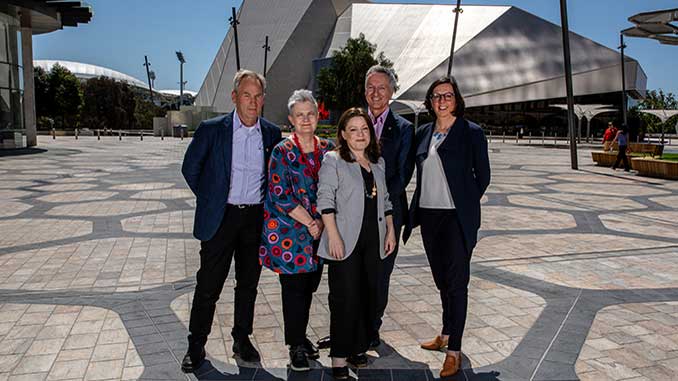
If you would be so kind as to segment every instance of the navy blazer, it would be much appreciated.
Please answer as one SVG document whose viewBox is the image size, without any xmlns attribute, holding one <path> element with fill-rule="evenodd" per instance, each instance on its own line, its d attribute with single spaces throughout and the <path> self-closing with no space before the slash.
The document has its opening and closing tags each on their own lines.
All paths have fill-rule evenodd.
<svg viewBox="0 0 678 381">
<path fill-rule="evenodd" d="M 182 167 L 182 173 L 188 185 L 196 197 L 196 209 L 193 233 L 196 238 L 202 241 L 210 240 L 216 233 L 222 221 L 227 203 L 230 186 L 232 155 L 233 127 L 233 112 L 226 115 L 203 121 L 195 131 L 193 138 L 186 151 Z M 281 139 L 281 133 L 279 127 L 260 117 L 260 122 L 264 151 L 265 170 L 268 171 L 268 162 L 272 149 Z M 262 193 L 266 186 L 265 179 L 262 188 Z"/>
<path fill-rule="evenodd" d="M 454 202 L 465 240 L 466 249 L 470 255 L 477 242 L 477 234 L 481 221 L 480 200 L 489 185 L 491 175 L 489 162 L 487 141 L 481 128 L 477 125 L 462 118 L 457 118 L 444 141 L 440 145 L 437 150 L 440 157 L 451 194 Z M 421 126 L 417 129 L 415 138 L 416 148 L 417 184 L 410 208 L 410 222 L 404 233 L 403 238 L 405 242 L 409 237 L 413 228 L 419 225 L 418 214 L 419 197 L 420 193 L 423 161 L 427 158 L 431 139 L 435 127 L 434 122 Z"/>
<path fill-rule="evenodd" d="M 407 219 L 408 211 L 406 194 L 405 190 L 411 179 L 414 169 L 414 128 L 412 123 L 390 110 L 385 121 L 380 138 L 381 154 L 385 161 L 385 171 L 387 188 L 393 208 L 394 225 L 397 232 Z"/>
</svg>

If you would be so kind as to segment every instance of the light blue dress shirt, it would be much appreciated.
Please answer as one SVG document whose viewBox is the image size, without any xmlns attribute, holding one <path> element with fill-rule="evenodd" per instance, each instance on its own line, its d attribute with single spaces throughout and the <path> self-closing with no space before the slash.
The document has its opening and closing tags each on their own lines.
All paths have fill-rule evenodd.
<svg viewBox="0 0 678 381">
<path fill-rule="evenodd" d="M 258 118 L 254 126 L 248 127 L 243 124 L 239 118 L 237 112 L 234 112 L 232 153 L 231 178 L 228 199 L 228 204 L 258 204 L 263 202 L 263 195 L 262 188 L 265 178 L 263 139 L 260 123 Z"/>
</svg>

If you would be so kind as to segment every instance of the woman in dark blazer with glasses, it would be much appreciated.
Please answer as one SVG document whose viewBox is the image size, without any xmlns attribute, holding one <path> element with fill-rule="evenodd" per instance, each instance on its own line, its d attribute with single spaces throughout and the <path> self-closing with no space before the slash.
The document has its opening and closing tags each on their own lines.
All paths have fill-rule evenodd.
<svg viewBox="0 0 678 381">
<path fill-rule="evenodd" d="M 425 105 L 434 121 L 418 128 L 415 135 L 417 183 L 410 210 L 410 223 L 406 228 L 403 239 L 407 241 L 413 228 L 420 225 L 423 243 L 436 286 L 440 292 L 443 311 L 441 333 L 431 341 L 421 344 L 422 348 L 429 350 L 446 350 L 447 354 L 440 374 L 443 378 L 457 373 L 461 364 L 461 342 L 466 319 L 471 255 L 477 241 L 477 233 L 480 226 L 480 200 L 490 182 L 490 169 L 486 139 L 480 127 L 464 118 L 465 103 L 454 78 L 443 77 L 432 84 L 427 91 Z"/>
</svg>

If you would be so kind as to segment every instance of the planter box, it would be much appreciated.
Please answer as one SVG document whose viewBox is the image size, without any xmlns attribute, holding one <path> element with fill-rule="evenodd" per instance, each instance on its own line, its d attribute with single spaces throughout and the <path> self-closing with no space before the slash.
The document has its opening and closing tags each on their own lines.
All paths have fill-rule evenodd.
<svg viewBox="0 0 678 381">
<path fill-rule="evenodd" d="M 678 180 L 678 162 L 672 161 L 648 158 L 634 158 L 631 160 L 632 168 L 637 171 L 639 175 L 667 179 Z"/>
<path fill-rule="evenodd" d="M 592 160 L 599 166 L 610 167 L 614 164 L 617 156 L 617 152 L 607 151 L 591 151 L 592 156 Z"/>
</svg>

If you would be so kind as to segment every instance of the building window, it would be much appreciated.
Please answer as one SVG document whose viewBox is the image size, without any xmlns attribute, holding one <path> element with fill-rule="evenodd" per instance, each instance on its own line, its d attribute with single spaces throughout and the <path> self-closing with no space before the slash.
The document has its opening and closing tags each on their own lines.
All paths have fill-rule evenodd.
<svg viewBox="0 0 678 381">
<path fill-rule="evenodd" d="M 6 148 L 21 147 L 25 133 L 23 117 L 23 68 L 21 59 L 21 39 L 20 24 L 14 7 L 8 6 L 0 6 L 0 146 Z"/>
</svg>

